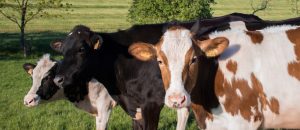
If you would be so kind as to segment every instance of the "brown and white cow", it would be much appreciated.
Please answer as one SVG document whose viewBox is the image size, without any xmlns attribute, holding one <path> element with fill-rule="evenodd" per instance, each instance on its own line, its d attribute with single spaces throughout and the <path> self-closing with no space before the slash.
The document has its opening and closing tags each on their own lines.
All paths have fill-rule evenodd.
<svg viewBox="0 0 300 130">
<path fill-rule="evenodd" d="M 61 99 L 67 99 L 71 101 L 76 107 L 85 111 L 96 117 L 96 130 L 105 130 L 109 117 L 111 110 L 116 104 L 116 103 L 108 93 L 106 89 L 103 84 L 94 79 L 86 84 L 81 86 L 77 86 L 73 88 L 74 90 L 78 87 L 84 87 L 78 91 L 71 91 L 66 88 L 61 88 L 55 85 L 53 81 L 56 74 L 56 70 L 59 65 L 59 63 L 51 59 L 50 60 L 50 55 L 46 54 L 38 61 L 37 66 L 26 62 L 23 66 L 27 73 L 31 75 L 32 79 L 32 86 L 30 90 L 24 98 L 24 105 L 28 107 L 33 107 L 39 105 L 40 103 L 44 103 L 53 101 Z M 71 98 L 75 97 L 79 99 Z"/>
<path fill-rule="evenodd" d="M 196 115 L 197 120 L 200 119 L 205 122 L 206 129 L 248 130 L 257 129 L 260 127 L 269 128 L 300 128 L 300 107 L 297 103 L 300 99 L 300 28 L 296 26 L 276 26 L 257 31 L 247 31 L 240 29 L 229 30 L 210 34 L 207 40 L 199 40 L 187 29 L 177 26 L 171 26 L 164 34 L 160 42 L 155 45 L 151 45 L 143 43 L 133 44 L 129 50 L 137 59 L 146 60 L 156 58 L 159 63 L 165 85 L 168 88 L 166 93 L 165 102 L 167 106 L 177 108 L 190 105 L 189 91 L 194 91 L 197 87 L 208 88 L 213 88 L 214 93 L 219 103 L 216 107 L 211 107 Z M 207 106 L 207 104 L 195 104 L 201 106 Z M 194 107 L 192 96 L 192 107 L 195 112 Z M 194 86 L 197 83 L 196 88 L 190 88 Z M 199 95 L 206 92 L 198 92 Z"/>
</svg>

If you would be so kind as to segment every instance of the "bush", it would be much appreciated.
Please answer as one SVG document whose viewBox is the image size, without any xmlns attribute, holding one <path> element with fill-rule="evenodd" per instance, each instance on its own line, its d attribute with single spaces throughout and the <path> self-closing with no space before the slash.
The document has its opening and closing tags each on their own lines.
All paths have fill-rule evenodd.
<svg viewBox="0 0 300 130">
<path fill-rule="evenodd" d="M 200 18 L 210 18 L 212 15 L 212 8 L 210 8 L 210 4 L 215 2 L 213 1 L 215 0 L 133 0 L 133 3 L 129 10 L 128 19 L 130 23 L 137 24 L 154 23 L 158 23 L 177 20 L 178 21 L 183 21 L 192 20 Z"/>
</svg>

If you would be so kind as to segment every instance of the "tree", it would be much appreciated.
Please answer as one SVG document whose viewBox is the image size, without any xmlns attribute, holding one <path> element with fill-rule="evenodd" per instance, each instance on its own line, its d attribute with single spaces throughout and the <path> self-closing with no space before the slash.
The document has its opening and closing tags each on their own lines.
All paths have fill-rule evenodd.
<svg viewBox="0 0 300 130">
<path fill-rule="evenodd" d="M 182 21 L 198 19 L 199 18 L 210 18 L 212 15 L 212 8 L 210 8 L 210 4 L 215 2 L 213 1 L 215 0 L 133 0 L 133 4 L 131 6 L 129 10 L 128 19 L 131 23 L 137 24 L 152 23 L 157 23 L 176 20 Z"/>
<path fill-rule="evenodd" d="M 255 6 L 253 0 L 251 0 L 251 7 L 253 11 L 252 14 L 254 14 L 260 11 L 262 11 L 268 8 L 268 7 L 270 0 L 261 0 L 260 4 Z"/>
<path fill-rule="evenodd" d="M 6 18 L 12 22 L 14 22 L 19 27 L 20 31 L 20 45 L 24 52 L 24 57 L 27 57 L 29 52 L 29 48 L 27 43 L 25 41 L 25 28 L 28 22 L 29 22 L 39 17 L 50 16 L 48 9 L 54 9 L 52 8 L 59 9 L 64 9 L 68 10 L 68 8 L 72 5 L 68 3 L 63 4 L 62 0 L 0 0 L 0 14 L 1 14 Z"/>
</svg>

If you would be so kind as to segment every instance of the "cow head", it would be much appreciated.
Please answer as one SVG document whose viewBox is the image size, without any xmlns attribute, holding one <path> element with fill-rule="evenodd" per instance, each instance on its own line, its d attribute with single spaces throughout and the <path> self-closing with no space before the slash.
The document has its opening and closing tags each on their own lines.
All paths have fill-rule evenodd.
<svg viewBox="0 0 300 130">
<path fill-rule="evenodd" d="M 169 107 L 173 108 L 177 108 L 188 107 L 191 101 L 190 96 L 191 91 L 195 85 L 198 73 L 198 69 L 203 69 L 198 67 L 199 62 L 198 58 L 201 57 L 207 57 L 205 58 L 215 57 L 222 53 L 227 46 L 229 42 L 226 38 L 220 37 L 214 39 L 210 39 L 201 41 L 193 37 L 194 35 L 190 30 L 177 25 L 172 25 L 167 28 L 160 41 L 160 42 L 155 45 L 153 45 L 146 43 L 136 43 L 130 46 L 128 51 L 135 57 L 140 60 L 145 61 L 155 58 L 158 62 L 161 72 L 164 84 L 166 91 L 165 100 L 165 104 Z M 196 24 L 193 28 L 197 28 Z"/>
<path fill-rule="evenodd" d="M 46 100 L 44 101 L 53 100 L 59 98 L 61 98 L 59 94 L 62 89 L 61 90 L 58 86 L 57 87 L 53 81 L 53 80 L 55 76 L 55 72 L 57 67 L 57 62 L 50 59 L 50 58 L 49 54 L 46 54 L 38 61 L 37 65 L 26 63 L 22 66 L 28 74 L 32 77 L 32 86 L 30 90 L 24 98 L 24 105 L 28 106 L 29 107 L 35 106 L 39 104 L 41 100 Z"/>
<path fill-rule="evenodd" d="M 67 37 L 67 38 L 62 41 L 57 41 L 52 43 L 50 46 L 56 51 L 63 54 L 64 58 L 61 65 L 58 70 L 57 74 L 54 80 L 55 83 L 59 86 L 66 86 L 72 84 L 75 76 L 76 77 L 83 69 L 87 67 L 87 57 L 89 57 L 94 51 L 95 50 L 99 49 L 102 42 L 102 38 L 100 36 L 93 32 L 87 27 L 82 25 L 79 25 L 74 27 Z"/>
</svg>

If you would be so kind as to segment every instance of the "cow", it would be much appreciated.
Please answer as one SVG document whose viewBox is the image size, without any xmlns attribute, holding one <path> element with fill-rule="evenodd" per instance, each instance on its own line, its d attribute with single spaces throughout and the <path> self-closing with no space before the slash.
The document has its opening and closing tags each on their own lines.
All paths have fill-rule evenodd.
<svg viewBox="0 0 300 130">
<path fill-rule="evenodd" d="M 164 90 L 161 89 L 163 85 L 160 74 L 160 70 L 156 60 L 147 61 L 150 65 L 144 62 L 140 62 L 132 58 L 127 52 L 128 46 L 135 42 L 146 42 L 152 44 L 158 42 L 162 34 L 162 30 L 166 24 L 140 25 L 136 25 L 126 30 L 122 30 L 112 33 L 95 33 L 88 28 L 83 26 L 77 26 L 72 30 L 64 41 L 60 42 L 55 42 L 51 45 L 54 50 L 58 52 L 63 53 L 64 57 L 61 67 L 55 79 L 56 84 L 63 87 L 67 87 L 74 81 L 78 81 L 78 79 L 85 81 L 89 80 L 93 76 L 107 87 L 108 91 L 111 95 L 117 95 L 115 99 L 128 114 L 133 118 L 137 118 L 137 115 L 141 114 L 140 120 L 133 120 L 134 129 L 140 128 L 143 129 L 157 129 L 158 119 L 160 111 L 164 102 Z M 225 23 L 230 21 L 241 20 L 248 22 L 258 22 L 262 20 L 252 15 L 240 16 L 226 15 L 215 19 L 219 22 L 214 22 L 212 25 Z M 188 109 L 183 106 L 182 109 L 178 109 L 178 120 L 177 129 L 184 129 L 188 115 Z M 192 23 L 181 23 L 181 25 L 187 28 L 191 27 Z M 202 30 L 201 27 L 197 32 L 206 32 L 207 29 Z M 205 20 L 201 20 L 200 23 L 205 23 Z M 199 124 L 202 119 L 197 119 Z M 195 108 L 200 109 L 199 106 Z M 200 110 L 196 111 L 198 114 Z M 211 22 L 213 19 L 209 19 Z"/>
<path fill-rule="evenodd" d="M 85 82 L 87 81 L 93 76 L 107 87 L 108 91 L 111 95 L 118 95 L 115 99 L 121 106 L 131 117 L 139 120 L 134 120 L 133 125 L 134 129 L 157 129 L 159 114 L 163 104 L 164 96 L 164 92 L 159 69 L 156 61 L 149 61 L 151 65 L 131 58 L 127 51 L 129 45 L 137 41 L 142 41 L 152 43 L 156 43 L 162 35 L 162 29 L 165 25 L 165 23 L 161 24 L 141 25 L 135 25 L 129 29 L 112 33 L 93 33 L 89 28 L 82 26 L 78 26 L 74 28 L 63 42 L 55 42 L 51 45 L 53 49 L 64 54 L 64 58 L 61 69 L 59 69 L 59 75 L 56 76 L 55 81 L 59 86 L 68 87 L 70 83 L 79 79 Z M 223 22 L 233 20 L 254 21 L 258 21 L 262 20 L 253 15 L 244 15 L 234 16 L 237 14 L 234 14 L 218 17 L 218 22 Z M 186 108 L 182 110 L 178 110 L 178 120 L 177 129 L 184 129 L 186 123 L 188 111 Z M 182 26 L 189 27 L 193 26 L 193 22 L 181 23 Z"/>
<path fill-rule="evenodd" d="M 26 63 L 22 66 L 28 74 L 32 77 L 32 86 L 30 90 L 24 98 L 24 105 L 28 107 L 33 107 L 39 105 L 40 103 L 44 103 L 51 102 L 57 100 L 63 99 L 67 99 L 71 102 L 78 108 L 83 110 L 87 112 L 96 118 L 96 130 L 105 130 L 109 117 L 111 110 L 116 104 L 116 103 L 108 93 L 105 87 L 99 82 L 95 79 L 93 79 L 86 84 L 82 84 L 82 86 L 77 84 L 73 86 L 72 90 L 68 90 L 67 88 L 61 88 L 55 84 L 53 80 L 55 77 L 57 69 L 60 63 L 51 59 L 49 54 L 45 54 L 38 62 L 36 65 L 30 63 Z M 80 86 L 80 91 L 72 91 L 77 88 Z"/>
<path fill-rule="evenodd" d="M 159 42 L 155 45 L 139 42 L 130 46 L 129 52 L 139 60 L 146 61 L 155 59 L 158 61 L 162 74 L 162 78 L 166 88 L 165 104 L 170 107 L 177 108 L 191 106 L 195 114 L 199 126 L 204 129 L 252 130 L 260 128 L 300 128 L 300 123 L 298 123 L 300 113 L 299 106 L 295 102 L 300 101 L 300 96 L 296 93 L 300 93 L 300 67 L 299 40 L 300 30 L 299 26 L 286 25 L 269 27 L 258 31 L 248 31 L 244 29 L 233 29 L 211 33 L 204 37 L 200 38 L 195 34 L 193 30 L 198 27 L 198 24 L 191 29 L 187 29 L 179 25 L 170 25 Z"/>
</svg>

